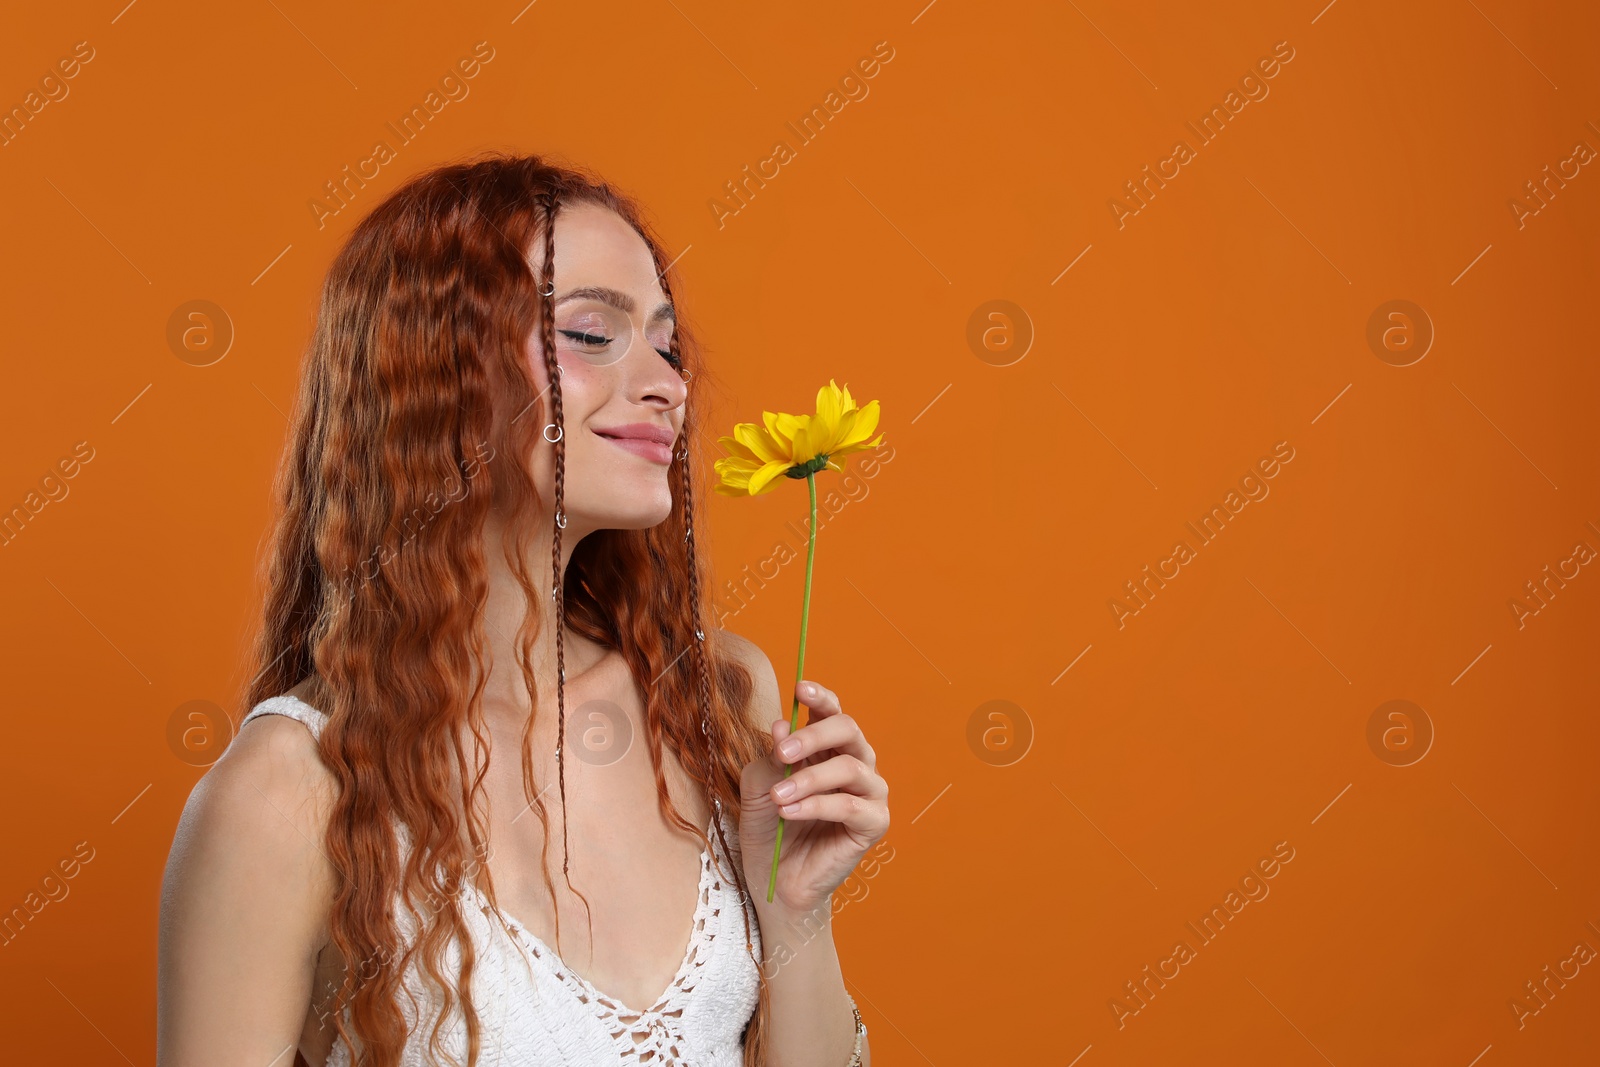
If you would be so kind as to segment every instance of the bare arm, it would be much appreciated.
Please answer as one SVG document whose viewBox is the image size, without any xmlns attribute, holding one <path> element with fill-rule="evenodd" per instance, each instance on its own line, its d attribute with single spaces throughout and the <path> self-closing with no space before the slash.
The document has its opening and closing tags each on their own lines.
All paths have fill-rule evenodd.
<svg viewBox="0 0 1600 1067">
<path fill-rule="evenodd" d="M 313 738 L 303 725 L 282 716 L 267 715 L 251 722 L 192 791 L 181 817 L 164 875 L 159 934 L 157 1067 L 211 1067 L 220 1063 L 291 1067 L 309 1009 L 316 958 L 326 939 L 326 920 L 336 882 L 323 843 L 334 780 L 317 755 Z"/>
<path fill-rule="evenodd" d="M 771 1052 L 775 1067 L 817 1066 L 845 1067 L 854 1046 L 854 1024 L 833 935 L 831 903 L 799 921 L 782 919 L 764 906 L 764 883 L 755 887 L 763 950 L 763 968 L 769 980 Z M 770 735 L 775 719 L 786 717 L 775 672 L 768 657 L 752 641 L 725 631 L 725 635 L 751 674 L 754 685 L 747 716 L 756 727 Z M 862 1034 L 861 1061 L 863 1067 L 871 1063 L 868 1035 Z"/>
</svg>

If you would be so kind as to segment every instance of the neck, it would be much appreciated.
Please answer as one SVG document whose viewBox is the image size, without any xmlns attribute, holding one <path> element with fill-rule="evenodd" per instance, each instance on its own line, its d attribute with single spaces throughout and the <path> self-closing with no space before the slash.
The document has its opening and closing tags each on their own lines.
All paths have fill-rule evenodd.
<svg viewBox="0 0 1600 1067">
<path fill-rule="evenodd" d="M 486 639 L 489 645 L 490 671 L 484 694 L 485 704 L 505 704 L 526 714 L 528 700 L 519 662 L 517 632 L 530 609 L 539 615 L 528 661 L 541 694 L 553 693 L 558 676 L 555 628 L 555 602 L 550 593 L 557 578 L 552 573 L 552 530 L 548 515 L 534 521 L 534 528 L 520 547 L 522 561 L 535 595 L 531 605 L 506 555 L 511 532 L 492 514 L 485 528 L 484 548 L 488 587 L 484 613 Z M 562 655 L 567 685 L 602 659 L 608 649 L 567 628 L 563 630 Z M 563 582 L 574 547 L 587 532 L 570 526 L 562 531 L 559 577 Z"/>
</svg>

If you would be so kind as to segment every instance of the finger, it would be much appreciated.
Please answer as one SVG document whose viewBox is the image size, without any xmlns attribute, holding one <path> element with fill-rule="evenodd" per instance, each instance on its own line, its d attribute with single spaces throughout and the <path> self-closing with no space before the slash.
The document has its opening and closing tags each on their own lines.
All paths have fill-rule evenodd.
<svg viewBox="0 0 1600 1067">
<path fill-rule="evenodd" d="M 840 754 L 820 763 L 809 766 L 774 785 L 769 792 L 777 805 L 793 804 L 807 796 L 838 790 L 873 799 L 881 799 L 887 795 L 887 784 L 859 759 L 847 754 Z"/>
<path fill-rule="evenodd" d="M 796 821 L 814 820 L 841 823 L 867 838 L 880 837 L 888 822 L 883 804 L 851 793 L 836 792 L 813 795 L 779 809 L 779 813 L 787 820 Z"/>
<path fill-rule="evenodd" d="M 790 723 L 787 718 L 776 719 L 771 725 L 772 746 L 767 755 L 765 763 L 778 776 L 784 775 L 786 770 L 791 775 L 802 766 L 812 762 L 821 762 L 819 757 L 802 753 L 792 760 L 785 759 L 781 753 L 781 745 L 792 733 Z"/>
<path fill-rule="evenodd" d="M 801 703 L 810 709 L 810 719 L 842 714 L 842 708 L 837 694 L 813 681 L 802 681 L 797 683 L 795 692 Z"/>
<path fill-rule="evenodd" d="M 850 716 L 841 713 L 809 722 L 788 736 L 779 736 L 773 754 L 780 764 L 798 762 L 818 753 L 833 750 L 854 756 L 870 768 L 876 767 L 875 753 L 867 742 L 857 722 Z"/>
</svg>

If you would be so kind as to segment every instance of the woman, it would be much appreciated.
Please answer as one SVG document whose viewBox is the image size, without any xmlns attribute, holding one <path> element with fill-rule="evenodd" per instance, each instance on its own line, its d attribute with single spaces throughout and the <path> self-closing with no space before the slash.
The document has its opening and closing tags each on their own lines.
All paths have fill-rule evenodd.
<svg viewBox="0 0 1600 1067">
<path fill-rule="evenodd" d="M 707 626 L 695 523 L 699 437 L 692 395 L 709 377 L 673 302 L 666 253 L 632 202 L 590 177 L 538 158 L 495 155 L 416 176 L 358 224 L 327 276 L 285 461 L 250 711 L 232 745 L 189 797 L 168 864 L 161 911 L 159 1067 L 475 1064 L 867 1064 L 870 1052 L 831 938 L 831 895 L 888 827 L 887 789 L 861 730 L 827 689 L 802 682 L 795 692 L 811 711 L 790 755 L 783 695 L 769 661 L 751 642 Z M 788 824 L 773 900 L 765 896 L 780 809 Z"/>
</svg>

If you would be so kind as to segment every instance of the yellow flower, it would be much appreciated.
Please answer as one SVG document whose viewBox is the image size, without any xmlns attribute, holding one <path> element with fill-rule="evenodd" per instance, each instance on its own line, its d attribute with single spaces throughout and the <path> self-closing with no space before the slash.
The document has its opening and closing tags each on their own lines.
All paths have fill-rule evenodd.
<svg viewBox="0 0 1600 1067">
<path fill-rule="evenodd" d="M 733 436 L 723 436 L 718 441 L 731 455 L 717 460 L 713 466 L 721 478 L 714 491 L 727 496 L 755 496 L 776 488 L 779 475 L 799 479 L 823 469 L 844 471 L 832 458 L 877 447 L 883 435 L 868 441 L 879 421 L 879 403 L 876 399 L 857 409 L 847 387 L 841 389 L 832 379 L 818 390 L 816 415 L 795 415 L 763 411 L 763 425 L 740 423 L 735 426 Z"/>
</svg>

